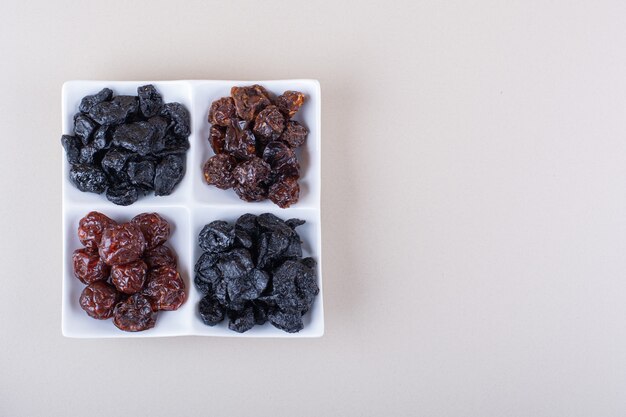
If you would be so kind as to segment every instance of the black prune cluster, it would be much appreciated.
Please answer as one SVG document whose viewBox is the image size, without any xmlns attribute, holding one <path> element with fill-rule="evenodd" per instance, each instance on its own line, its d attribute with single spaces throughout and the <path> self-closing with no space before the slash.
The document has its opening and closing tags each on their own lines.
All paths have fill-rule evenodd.
<svg viewBox="0 0 626 417">
<path fill-rule="evenodd" d="M 216 155 L 207 160 L 203 167 L 203 173 L 207 183 L 224 190 L 232 188 L 242 200 L 250 202 L 261 201 L 268 198 L 282 208 L 287 208 L 298 201 L 300 190 L 299 184 L 300 168 L 295 149 L 304 144 L 308 132 L 306 128 L 292 118 L 304 103 L 305 94 L 295 91 L 286 91 L 275 99 L 264 87 L 257 85 L 231 88 L 231 97 L 224 97 L 212 102 L 207 118 L 211 124 L 209 143 Z"/>
<path fill-rule="evenodd" d="M 283 221 L 271 213 L 258 215 L 244 214 L 233 225 L 221 220 L 210 222 L 201 231 L 198 238 L 199 246 L 204 252 L 196 262 L 194 280 L 196 287 L 203 295 L 198 307 L 200 316 L 205 324 L 213 326 L 223 321 L 226 316 L 229 320 L 228 329 L 242 333 L 257 325 L 263 325 L 268 321 L 276 327 L 290 333 L 299 332 L 303 327 L 302 316 L 309 310 L 319 290 L 316 275 L 316 261 L 312 258 L 302 258 L 301 240 L 295 228 L 303 224 L 304 220 L 294 219 Z"/>
<path fill-rule="evenodd" d="M 142 195 L 153 191 L 156 196 L 168 196 L 183 178 L 185 171 L 185 154 L 189 148 L 190 118 L 188 110 L 180 103 L 164 103 L 161 95 L 152 84 L 137 88 L 137 96 L 114 95 L 111 89 L 105 88 L 95 94 L 84 97 L 79 106 L 79 112 L 74 117 L 74 135 L 63 135 L 61 141 L 70 165 L 69 178 L 73 185 L 82 192 L 105 193 L 108 200 L 118 205 L 131 205 Z"/>
</svg>

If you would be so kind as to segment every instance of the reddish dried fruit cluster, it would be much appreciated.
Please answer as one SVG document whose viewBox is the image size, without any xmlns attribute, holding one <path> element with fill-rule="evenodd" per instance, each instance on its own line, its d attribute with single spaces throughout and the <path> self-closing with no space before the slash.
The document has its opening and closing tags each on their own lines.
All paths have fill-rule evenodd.
<svg viewBox="0 0 626 417">
<path fill-rule="evenodd" d="M 292 118 L 304 103 L 305 95 L 295 91 L 287 91 L 275 98 L 260 85 L 231 88 L 231 97 L 223 97 L 213 102 L 209 110 L 208 119 L 212 126 L 210 132 L 209 143 L 215 154 L 204 163 L 203 172 L 207 183 L 224 190 L 232 188 L 242 200 L 251 202 L 269 199 L 282 208 L 286 208 L 298 201 L 300 190 L 298 182 L 300 174 L 300 168 L 294 149 L 304 144 L 308 132 L 306 128 Z"/>
<path fill-rule="evenodd" d="M 73 255 L 74 274 L 82 283 L 87 284 L 80 297 L 80 306 L 90 316 L 96 319 L 107 319 L 113 317 L 113 323 L 123 331 L 143 331 L 155 326 L 158 310 L 177 310 L 186 299 L 185 284 L 177 270 L 177 262 L 174 254 L 170 248 L 164 245 L 170 234 L 170 227 L 167 221 L 156 213 L 143 213 L 136 216 L 129 222 L 119 224 L 100 212 L 90 212 L 79 221 L 78 236 L 85 248 L 77 249 Z"/>
</svg>

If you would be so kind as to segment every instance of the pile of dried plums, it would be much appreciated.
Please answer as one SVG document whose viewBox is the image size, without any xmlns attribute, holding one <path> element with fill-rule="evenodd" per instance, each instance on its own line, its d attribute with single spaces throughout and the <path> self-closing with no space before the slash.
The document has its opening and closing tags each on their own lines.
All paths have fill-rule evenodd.
<svg viewBox="0 0 626 417">
<path fill-rule="evenodd" d="M 152 84 L 137 88 L 138 96 L 114 95 L 111 89 L 105 88 L 96 94 L 84 97 L 74 118 L 74 135 L 63 135 L 61 140 L 70 164 L 69 179 L 81 192 L 105 193 L 108 200 L 119 205 L 129 205 L 135 202 L 141 194 L 152 192 L 157 196 L 169 195 L 185 175 L 185 153 L 189 149 L 190 119 L 188 110 L 180 103 L 164 103 L 161 95 Z"/>
<path fill-rule="evenodd" d="M 269 212 L 261 215 L 243 214 L 233 225 L 223 221 L 214 221 L 206 225 L 199 234 L 199 246 L 204 251 L 195 265 L 195 286 L 204 295 L 199 304 L 199 313 L 204 323 L 211 326 L 218 324 L 227 316 L 229 320 L 228 328 L 237 332 L 245 332 L 255 325 L 262 325 L 268 321 L 276 327 L 290 333 L 299 332 L 303 327 L 302 316 L 309 310 L 319 290 L 316 277 L 316 261 L 311 258 L 302 258 L 301 240 L 295 228 L 305 222 L 298 219 L 282 220 Z"/>
<path fill-rule="evenodd" d="M 259 85 L 239 87 L 231 87 L 231 97 L 223 97 L 213 102 L 209 110 L 208 119 L 211 124 L 209 142 L 215 154 L 205 162 L 203 169 L 206 182 L 224 190 L 232 188 L 242 200 L 251 202 L 269 199 L 282 208 L 287 208 L 298 201 L 300 190 L 298 182 L 300 174 L 300 167 L 294 150 L 304 144 L 308 132 L 306 128 L 292 118 L 304 103 L 305 95 L 295 91 L 286 91 L 275 99 L 266 89 Z"/>
<path fill-rule="evenodd" d="M 82 291 L 80 298 L 80 306 L 92 318 L 104 320 L 113 317 L 113 322 L 119 329 L 132 332 L 146 330 L 155 326 L 158 310 L 177 310 L 186 299 L 185 285 L 177 269 L 176 257 L 170 248 L 164 245 L 170 234 L 170 224 L 157 213 L 143 213 L 136 216 L 129 222 L 119 224 L 105 215 L 95 211 L 89 213 L 79 221 L 78 238 L 85 247 L 74 251 L 72 260 L 75 277 L 88 286 Z"/>
</svg>

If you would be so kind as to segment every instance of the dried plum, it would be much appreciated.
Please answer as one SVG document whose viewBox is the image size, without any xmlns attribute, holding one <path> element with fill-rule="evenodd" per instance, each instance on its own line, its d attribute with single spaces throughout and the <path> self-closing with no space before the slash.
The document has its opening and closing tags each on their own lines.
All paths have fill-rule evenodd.
<svg viewBox="0 0 626 417">
<path fill-rule="evenodd" d="M 100 150 L 91 144 L 88 144 L 81 149 L 79 158 L 78 162 L 81 164 L 89 165 L 93 165 L 98 161 L 96 160 L 102 158 L 97 158 L 97 154 Z"/>
<path fill-rule="evenodd" d="M 269 164 L 273 173 L 279 174 L 281 176 L 293 176 L 296 180 L 299 175 L 299 164 L 295 152 L 284 143 L 279 141 L 273 141 L 268 143 L 263 152 L 263 160 Z"/>
<path fill-rule="evenodd" d="M 229 329 L 237 332 L 242 333 L 247 331 L 254 327 L 255 323 L 254 313 L 253 308 L 249 306 L 239 313 L 233 314 L 230 315 L 228 325 Z"/>
<path fill-rule="evenodd" d="M 123 223 L 106 228 L 103 233 L 98 247 L 100 256 L 107 265 L 118 265 L 133 262 L 139 259 L 143 254 L 146 248 L 146 242 L 141 230 L 131 223 Z"/>
<path fill-rule="evenodd" d="M 80 296 L 79 303 L 82 309 L 91 317 L 95 319 L 104 320 L 110 318 L 113 314 L 114 309 L 116 304 L 119 299 L 119 293 L 110 285 L 103 281 L 98 281 L 90 284 L 84 288 Z"/>
<path fill-rule="evenodd" d="M 135 185 L 145 190 L 152 190 L 154 187 L 155 165 L 152 160 L 145 160 L 137 162 L 132 162 L 128 163 L 127 171 L 127 175 L 131 184 Z"/>
<path fill-rule="evenodd" d="M 217 253 L 225 251 L 233 247 L 235 234 L 234 231 L 234 227 L 225 221 L 214 221 L 204 226 L 198 237 L 199 246 L 206 252 Z"/>
<path fill-rule="evenodd" d="M 136 187 L 130 184 L 124 183 L 109 186 L 106 192 L 106 198 L 111 202 L 117 205 L 123 206 L 127 206 L 132 204 L 138 199 L 139 195 L 138 191 Z"/>
<path fill-rule="evenodd" d="M 160 93 L 156 89 L 153 85 L 145 85 L 143 86 L 139 86 L 137 90 L 140 110 L 144 117 L 148 118 L 154 116 L 158 114 L 163 104 L 163 99 Z"/>
<path fill-rule="evenodd" d="M 207 160 L 203 167 L 203 172 L 205 180 L 208 184 L 213 185 L 221 189 L 228 189 L 233 187 L 236 183 L 232 173 L 237 163 L 235 158 L 227 154 L 217 154 Z"/>
<path fill-rule="evenodd" d="M 303 93 L 295 91 L 285 91 L 284 93 L 276 98 L 276 105 L 280 111 L 290 118 L 293 117 L 304 103 L 305 99 L 305 95 Z"/>
<path fill-rule="evenodd" d="M 213 125 L 210 130 L 209 143 L 215 154 L 221 154 L 225 152 L 225 146 L 226 128 L 219 126 Z"/>
<path fill-rule="evenodd" d="M 84 113 L 88 113 L 94 105 L 101 103 L 105 101 L 109 101 L 112 97 L 113 93 L 111 89 L 107 88 L 104 88 L 95 94 L 86 96 L 81 100 L 79 107 L 79 111 Z"/>
<path fill-rule="evenodd" d="M 75 136 L 67 135 L 62 135 L 61 140 L 62 145 L 66 153 L 66 157 L 69 164 L 74 164 L 78 163 L 82 144 L 80 138 Z"/>
<path fill-rule="evenodd" d="M 171 194 L 176 186 L 183 178 L 185 171 L 185 158 L 179 155 L 172 154 L 165 156 L 157 166 L 155 172 L 154 188 L 156 196 L 165 196 Z"/>
<path fill-rule="evenodd" d="M 216 265 L 220 258 L 218 254 L 209 252 L 204 252 L 200 257 L 196 263 L 194 268 L 196 275 L 199 280 L 213 285 L 217 283 L 221 278 L 221 274 L 220 270 Z"/>
<path fill-rule="evenodd" d="M 261 136 L 270 140 L 278 138 L 285 128 L 285 120 L 283 114 L 279 111 L 277 107 L 273 105 L 269 105 L 259 113 L 256 117 L 253 131 L 255 135 Z"/>
<path fill-rule="evenodd" d="M 148 279 L 143 292 L 151 301 L 154 311 L 165 310 L 167 311 L 176 310 L 184 303 L 186 298 L 185 285 L 179 273 L 173 268 L 166 266 L 151 270 L 148 274 Z"/>
<path fill-rule="evenodd" d="M 257 113 L 267 106 L 271 104 L 267 91 L 261 85 L 252 85 L 254 86 L 238 87 L 232 87 L 231 93 L 236 109 L 236 113 L 242 120 L 253 121 Z"/>
<path fill-rule="evenodd" d="M 223 97 L 213 102 L 209 110 L 208 119 L 211 124 L 216 125 L 222 126 L 226 127 L 231 125 L 231 123 L 236 116 L 235 113 L 235 105 L 233 99 L 230 97 Z"/>
<path fill-rule="evenodd" d="M 92 106 L 88 113 L 91 118 L 100 125 L 117 125 L 125 122 L 130 115 L 137 112 L 138 108 L 138 102 L 137 97 L 131 96 L 117 96 L 111 100 L 98 103 Z"/>
<path fill-rule="evenodd" d="M 231 291 L 231 287 L 240 285 L 234 281 L 244 280 L 248 274 L 254 267 L 250 253 L 245 249 L 234 249 L 222 254 L 216 265 L 229 288 L 229 296 L 233 299 L 238 299 L 238 296 L 234 296 L 235 292 Z M 232 282 L 234 286 L 230 286 Z"/>
<path fill-rule="evenodd" d="M 212 294 L 206 294 L 201 300 L 199 304 L 199 313 L 202 320 L 206 325 L 212 326 L 216 325 L 224 320 L 225 313 L 224 309 L 220 304 L 216 297 Z"/>
<path fill-rule="evenodd" d="M 172 268 L 177 268 L 177 262 L 176 257 L 173 252 L 168 246 L 164 245 L 160 245 L 146 251 L 143 258 L 149 269 L 152 269 L 164 266 L 168 266 Z"/>
<path fill-rule="evenodd" d="M 285 129 L 279 139 L 284 142 L 288 144 L 292 148 L 296 148 L 301 146 L 305 143 L 308 132 L 306 128 L 296 121 L 291 120 L 286 123 Z"/>
<path fill-rule="evenodd" d="M 300 188 L 296 177 L 284 177 L 269 187 L 268 196 L 271 201 L 282 208 L 286 208 L 298 201 L 299 197 Z"/>
<path fill-rule="evenodd" d="M 108 185 L 108 181 L 104 172 L 98 168 L 87 164 L 75 164 L 70 168 L 69 178 L 73 185 L 81 191 L 86 192 L 90 192 L 100 194 L 105 191 Z"/>
<path fill-rule="evenodd" d="M 99 150 L 108 149 L 110 146 L 112 139 L 111 135 L 109 135 L 109 126 L 101 126 L 95 131 L 92 143 L 92 146 Z"/>
<path fill-rule="evenodd" d="M 124 331 L 134 332 L 146 330 L 154 327 L 156 323 L 157 313 L 152 310 L 150 300 L 140 293 L 136 293 L 123 302 L 118 303 L 115 307 L 113 315 L 113 322 L 115 326 Z"/>
<path fill-rule="evenodd" d="M 142 213 L 132 218 L 131 223 L 139 228 L 144 235 L 147 245 L 147 249 L 151 249 L 166 242 L 170 235 L 170 225 L 166 220 L 157 213 Z"/>
<path fill-rule="evenodd" d="M 267 199 L 267 189 L 264 185 L 254 186 L 245 186 L 240 184 L 236 184 L 233 188 L 240 199 L 249 202 L 259 202 Z"/>
<path fill-rule="evenodd" d="M 234 122 L 233 125 L 227 128 L 224 141 L 224 149 L 233 156 L 238 159 L 245 160 L 252 158 L 256 155 L 256 140 L 254 134 L 249 130 L 241 127 Z"/>
<path fill-rule="evenodd" d="M 87 116 L 83 114 L 77 113 L 74 118 L 74 135 L 82 140 L 83 145 L 87 145 L 91 140 L 93 134 L 97 128 L 97 124 Z"/>
<path fill-rule="evenodd" d="M 147 271 L 147 264 L 141 260 L 121 265 L 114 265 L 111 269 L 111 280 L 118 291 L 128 294 L 133 294 L 141 290 L 145 282 Z"/>
<path fill-rule="evenodd" d="M 190 132 L 190 116 L 188 111 L 182 104 L 173 102 L 174 103 L 167 103 L 162 106 L 160 113 L 161 115 L 166 117 L 172 121 L 173 129 L 174 133 L 180 136 L 189 136 Z"/>
<path fill-rule="evenodd" d="M 89 284 L 101 280 L 106 280 L 109 276 L 109 268 L 100 258 L 96 249 L 86 248 L 75 250 L 72 257 L 74 274 L 82 283 Z"/>
<path fill-rule="evenodd" d="M 238 165 L 233 171 L 233 175 L 238 184 L 244 187 L 252 189 L 264 185 L 264 183 L 268 181 L 271 171 L 271 167 L 264 161 L 262 159 L 255 156 L 249 160 Z"/>
<path fill-rule="evenodd" d="M 104 230 L 117 224 L 116 222 L 105 215 L 96 211 L 92 211 L 79 220 L 78 234 L 78 238 L 83 245 L 87 247 L 96 249 L 98 246 L 102 237 Z"/>
<path fill-rule="evenodd" d="M 143 121 L 134 123 L 121 125 L 115 131 L 113 135 L 113 145 L 121 147 L 138 154 L 142 156 L 145 156 L 152 152 L 155 131 L 152 125 L 148 122 Z"/>
<path fill-rule="evenodd" d="M 267 315 L 268 321 L 274 326 L 279 329 L 289 333 L 294 333 L 298 332 L 303 329 L 304 325 L 303 326 L 302 316 L 299 312 L 295 312 L 290 313 L 277 309 L 270 309 Z"/>
</svg>

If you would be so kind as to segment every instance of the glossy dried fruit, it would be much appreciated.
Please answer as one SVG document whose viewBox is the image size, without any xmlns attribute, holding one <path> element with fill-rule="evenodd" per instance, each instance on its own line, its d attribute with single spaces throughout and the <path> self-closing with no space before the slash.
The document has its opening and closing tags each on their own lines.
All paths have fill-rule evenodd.
<svg viewBox="0 0 626 417">
<path fill-rule="evenodd" d="M 171 121 L 173 128 L 174 133 L 177 135 L 187 137 L 190 133 L 190 116 L 188 110 L 180 103 L 173 102 L 171 103 L 167 103 L 162 106 L 160 113 L 163 116 L 167 117 Z"/>
<path fill-rule="evenodd" d="M 233 125 L 227 128 L 225 136 L 224 147 L 225 151 L 229 153 L 236 158 L 242 160 L 250 159 L 256 155 L 256 140 L 254 134 L 249 129 L 245 128 L 242 129 L 238 124 L 234 123 Z"/>
<path fill-rule="evenodd" d="M 121 265 L 114 265 L 111 269 L 111 281 L 118 291 L 128 294 L 133 294 L 141 290 L 145 281 L 148 268 L 145 262 L 141 260 Z"/>
<path fill-rule="evenodd" d="M 278 108 L 283 113 L 289 118 L 293 117 L 304 103 L 305 99 L 305 95 L 303 93 L 295 91 L 285 91 L 284 93 L 276 98 L 276 104 Z"/>
<path fill-rule="evenodd" d="M 131 184 L 135 185 L 144 190 L 152 190 L 154 187 L 155 165 L 154 160 L 145 160 L 137 162 L 128 162 L 127 175 Z"/>
<path fill-rule="evenodd" d="M 234 227 L 227 222 L 217 220 L 219 221 L 214 221 L 204 226 L 198 237 L 198 241 L 199 245 L 204 251 L 212 253 L 219 253 L 230 249 L 233 245 L 235 236 Z"/>
<path fill-rule="evenodd" d="M 299 198 L 300 188 L 296 177 L 284 177 L 269 187 L 268 196 L 271 201 L 282 208 L 287 208 L 296 203 Z"/>
<path fill-rule="evenodd" d="M 238 184 L 244 187 L 252 189 L 264 185 L 269 179 L 271 171 L 271 167 L 264 161 L 262 159 L 255 156 L 249 160 L 238 165 L 233 171 L 233 175 Z"/>
<path fill-rule="evenodd" d="M 274 326 L 279 329 L 289 333 L 294 333 L 298 332 L 303 329 L 304 325 L 303 326 L 302 316 L 300 312 L 290 313 L 277 309 L 270 309 L 267 316 L 269 322 Z"/>
<path fill-rule="evenodd" d="M 111 100 L 113 93 L 111 89 L 107 88 L 104 88 L 95 94 L 86 96 L 81 100 L 79 107 L 79 111 L 84 113 L 88 113 L 94 105 L 107 101 Z"/>
<path fill-rule="evenodd" d="M 277 139 L 283 131 L 285 127 L 285 119 L 283 115 L 275 105 L 269 105 L 259 113 L 256 117 L 253 131 L 255 135 L 261 136 L 270 140 Z"/>
<path fill-rule="evenodd" d="M 285 128 L 279 139 L 287 144 L 292 148 L 296 148 L 302 146 L 305 142 L 308 134 L 308 130 L 298 122 L 293 120 L 289 120 L 286 124 Z"/>
<path fill-rule="evenodd" d="M 219 154 L 213 156 L 207 160 L 203 167 L 203 172 L 205 180 L 208 184 L 213 185 L 221 189 L 228 189 L 233 187 L 236 182 L 233 176 L 232 172 L 237 163 L 235 158 L 227 154 Z"/>
<path fill-rule="evenodd" d="M 124 148 L 134 153 L 145 156 L 152 152 L 155 131 L 153 127 L 149 122 L 143 121 L 134 123 L 125 124 L 118 127 L 113 135 L 113 145 Z"/>
<path fill-rule="evenodd" d="M 220 304 L 216 297 L 212 294 L 208 294 L 202 298 L 199 304 L 199 313 L 202 320 L 205 324 L 210 326 L 214 326 L 218 324 L 224 320 L 225 314 L 225 309 Z"/>
<path fill-rule="evenodd" d="M 138 102 L 137 97 L 131 96 L 117 96 L 110 101 L 106 101 L 98 103 L 92 106 L 88 113 L 91 119 L 101 125 L 115 125 L 123 123 L 133 114 L 137 112 L 138 108 Z"/>
<path fill-rule="evenodd" d="M 171 194 L 178 183 L 183 179 L 185 171 L 185 157 L 175 154 L 165 156 L 157 166 L 155 172 L 154 188 L 156 196 L 165 196 Z"/>
<path fill-rule="evenodd" d="M 268 143 L 263 153 L 263 160 L 267 162 L 270 165 L 272 172 L 281 176 L 290 176 L 298 178 L 300 167 L 295 152 L 284 143 L 280 141 L 273 141 Z"/>
<path fill-rule="evenodd" d="M 229 316 L 229 323 L 228 325 L 229 329 L 235 331 L 239 333 L 243 333 L 254 327 L 255 323 L 254 313 L 253 308 L 250 306 L 239 312 L 231 312 Z"/>
<path fill-rule="evenodd" d="M 146 86 L 141 86 L 137 89 L 139 104 L 139 108 L 141 112 L 144 116 L 149 118 L 158 114 L 163 104 L 163 99 L 160 93 L 156 89 L 153 85 L 144 85 Z"/>
<path fill-rule="evenodd" d="M 177 268 L 177 260 L 175 255 L 173 251 L 167 245 L 161 245 L 154 248 L 150 249 L 145 252 L 143 260 L 147 265 L 149 269 L 152 269 L 164 266 L 168 266 L 172 268 Z"/>
<path fill-rule="evenodd" d="M 117 224 L 116 222 L 100 212 L 92 211 L 85 216 L 79 221 L 78 234 L 78 238 L 83 245 L 87 247 L 96 249 L 100 242 L 104 230 Z"/>
<path fill-rule="evenodd" d="M 136 187 L 130 184 L 126 183 L 122 183 L 109 187 L 106 192 L 106 198 L 113 203 L 117 205 L 126 206 L 133 204 L 139 198 L 139 193 Z"/>
<path fill-rule="evenodd" d="M 271 104 L 267 91 L 261 85 L 251 85 L 253 86 L 235 87 L 237 86 L 231 88 L 231 93 L 236 109 L 236 113 L 242 120 L 253 121 L 257 113 L 267 106 Z"/>
<path fill-rule="evenodd" d="M 93 134 L 97 128 L 97 124 L 87 116 L 79 113 L 75 115 L 74 120 L 74 135 L 82 140 L 83 145 L 87 145 L 90 141 Z"/>
<path fill-rule="evenodd" d="M 249 202 L 259 202 L 267 199 L 267 187 L 263 186 L 256 186 L 258 187 L 250 186 L 245 186 L 240 184 L 236 184 L 233 188 L 240 199 Z"/>
<path fill-rule="evenodd" d="M 72 257 L 73 268 L 75 277 L 85 284 L 89 284 L 101 280 L 106 280 L 109 276 L 109 267 L 100 258 L 97 251 L 95 249 L 87 248 L 75 250 Z"/>
<path fill-rule="evenodd" d="M 69 174 L 69 178 L 72 184 L 81 191 L 86 192 L 90 192 L 100 194 L 105 191 L 108 185 L 108 180 L 104 172 L 98 168 L 90 165 L 82 164 L 76 164 L 71 167 Z"/>
<path fill-rule="evenodd" d="M 143 234 L 145 238 L 147 246 L 147 249 L 152 249 L 166 242 L 170 235 L 170 225 L 166 220 L 157 213 L 142 213 L 132 218 L 131 223 L 139 228 Z"/>
<path fill-rule="evenodd" d="M 166 311 L 177 310 L 183 304 L 186 298 L 185 285 L 179 273 L 173 268 L 165 266 L 154 269 L 149 272 L 147 282 L 143 292 L 151 301 L 154 310 L 168 310 Z"/>
<path fill-rule="evenodd" d="M 149 299 L 140 293 L 136 293 L 123 302 L 118 303 L 115 307 L 113 315 L 113 322 L 115 326 L 124 331 L 134 332 L 146 330 L 154 327 L 156 323 L 157 313 L 152 310 L 151 304 Z"/>
<path fill-rule="evenodd" d="M 236 115 L 235 105 L 233 99 L 230 97 L 224 97 L 214 101 L 211 105 L 208 116 L 208 121 L 212 124 L 226 127 L 230 126 Z"/>
<path fill-rule="evenodd" d="M 74 164 L 78 163 L 81 151 L 82 144 L 80 138 L 75 136 L 67 135 L 62 135 L 61 140 L 62 145 L 66 153 L 66 157 L 69 164 Z"/>
<path fill-rule="evenodd" d="M 98 281 L 92 283 L 83 289 L 79 299 L 79 303 L 82 309 L 92 318 L 102 320 L 110 318 L 113 314 L 114 309 L 119 299 L 119 293 L 111 286 L 103 281 Z"/>
<path fill-rule="evenodd" d="M 213 125 L 210 130 L 209 143 L 215 154 L 221 154 L 225 152 L 225 146 L 226 128 L 219 126 Z"/>
<path fill-rule="evenodd" d="M 124 264 L 136 261 L 142 256 L 146 246 L 145 238 L 139 228 L 129 223 L 124 223 L 107 228 L 104 231 L 99 246 L 99 251 L 100 257 L 104 260 L 107 265 L 115 265 Z"/>
</svg>

